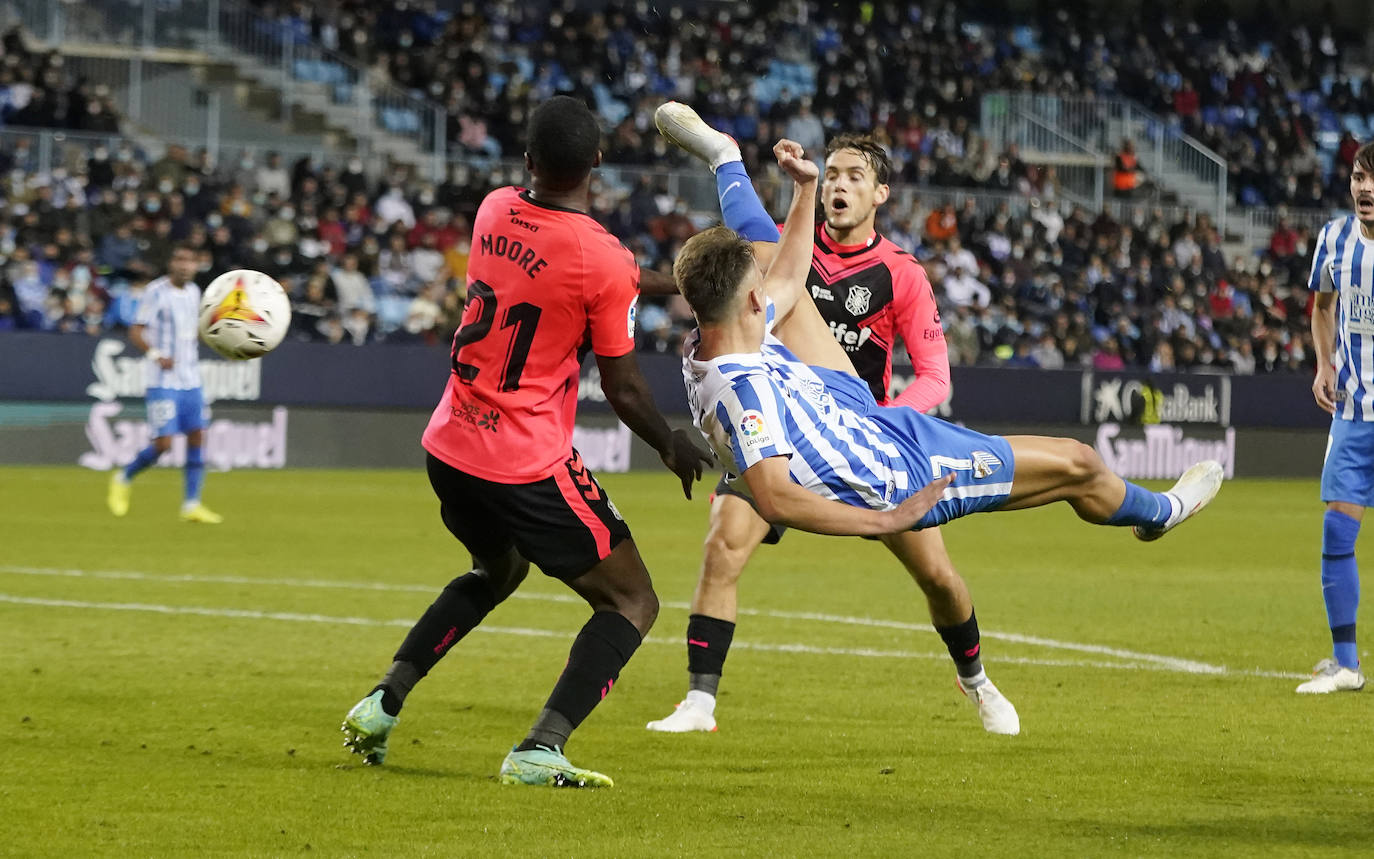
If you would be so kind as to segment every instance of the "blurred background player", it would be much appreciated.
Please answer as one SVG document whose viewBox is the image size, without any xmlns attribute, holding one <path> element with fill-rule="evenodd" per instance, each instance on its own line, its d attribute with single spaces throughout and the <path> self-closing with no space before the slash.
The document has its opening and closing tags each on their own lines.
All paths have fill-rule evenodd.
<svg viewBox="0 0 1374 859">
<path fill-rule="evenodd" d="M 923 268 L 914 258 L 875 231 L 876 210 L 888 199 L 891 165 L 887 153 L 870 135 L 842 134 L 827 144 L 822 199 L 824 222 L 815 228 L 808 284 L 814 303 L 877 402 L 928 411 L 948 397 L 950 376 L 948 355 L 932 288 Z M 687 632 L 689 691 L 673 713 L 646 726 L 650 730 L 672 733 L 715 730 L 716 695 L 736 624 L 738 579 L 753 550 L 762 542 L 777 543 L 783 529 L 768 525 L 747 498 L 721 478 L 713 498 L 698 584 L 692 602 Z M 932 622 L 954 660 L 959 688 L 976 704 L 984 729 L 997 734 L 1018 734 L 1020 721 L 1014 707 L 987 678 L 982 666 L 979 628 L 968 588 L 949 558 L 938 528 L 885 535 L 880 539 L 903 564 L 925 594 Z M 754 243 L 756 256 L 763 267 L 775 252 L 779 228 L 760 203 L 733 139 L 707 125 L 690 107 L 671 101 L 656 110 L 656 124 L 667 139 L 707 163 L 715 173 L 724 224 Z M 912 360 L 916 380 L 889 402 L 893 351 L 900 336 Z"/>
<path fill-rule="evenodd" d="M 199 362 L 198 320 L 201 292 L 193 280 L 198 267 L 196 251 L 189 245 L 177 245 L 171 254 L 166 275 L 149 283 L 141 299 L 128 339 L 145 354 L 147 421 L 152 440 L 130 463 L 112 474 L 107 493 L 108 508 L 117 517 L 125 516 L 130 508 L 131 480 L 171 448 L 173 435 L 185 434 L 184 495 L 180 516 L 183 521 L 218 525 L 223 518 L 203 505 L 200 500 L 205 471 L 203 446 L 206 418 Z"/>
<path fill-rule="evenodd" d="M 410 689 L 524 580 L 531 562 L 585 599 L 594 612 L 577 636 L 561 676 L 528 735 L 508 754 L 499 771 L 503 783 L 611 787 L 609 776 L 571 765 L 562 752 L 568 737 L 607 694 L 657 616 L 658 600 L 627 525 L 571 444 L 581 360 L 588 346 L 595 353 L 606 398 L 624 423 L 658 451 L 665 465 L 680 477 L 685 495 L 710 460 L 685 431 L 672 431 L 656 409 L 633 350 L 638 269 L 630 252 L 588 216 L 590 172 L 600 163 L 600 133 L 595 117 L 581 101 L 559 96 L 542 103 L 530 117 L 526 157 L 532 188 L 505 187 L 486 195 L 476 216 L 464 322 L 455 335 L 448 385 L 423 436 L 429 475 L 445 526 L 472 553 L 473 570 L 451 582 L 409 632 L 382 681 L 345 716 L 346 744 L 372 764 L 384 762 L 389 734 Z"/>
<path fill-rule="evenodd" d="M 794 198 L 776 255 L 765 275 L 759 270 L 753 244 L 726 227 L 714 227 L 687 240 L 675 264 L 674 275 L 699 325 L 684 345 L 684 375 L 695 422 L 734 482 L 741 479 L 766 520 L 821 534 L 874 536 L 909 527 L 925 528 L 973 513 L 1025 509 L 1065 501 L 1088 523 L 1132 528 L 1139 539 L 1154 541 L 1201 510 L 1219 491 L 1224 470 L 1218 461 L 1203 461 L 1188 469 L 1167 493 L 1150 492 L 1113 474 L 1092 447 L 1072 439 L 1041 436 L 989 436 L 906 408 L 879 406 L 805 291 L 817 171 L 796 141 L 782 140 L 773 148 L 780 167 L 795 180 Z"/>
<path fill-rule="evenodd" d="M 1356 644 L 1356 625 L 1360 586 L 1354 548 L 1365 508 L 1374 504 L 1374 357 L 1374 235 L 1374 143 L 1366 143 L 1356 152 L 1349 187 L 1356 214 L 1331 220 L 1323 227 L 1316 241 L 1308 288 L 1316 292 L 1311 324 L 1318 365 L 1312 391 L 1319 406 L 1333 415 L 1321 485 L 1321 498 L 1326 504 L 1322 535 L 1321 584 L 1333 644 L 1332 657 L 1316 664 L 1313 677 L 1296 688 L 1299 693 L 1325 693 L 1360 690 L 1365 685 Z"/>
</svg>

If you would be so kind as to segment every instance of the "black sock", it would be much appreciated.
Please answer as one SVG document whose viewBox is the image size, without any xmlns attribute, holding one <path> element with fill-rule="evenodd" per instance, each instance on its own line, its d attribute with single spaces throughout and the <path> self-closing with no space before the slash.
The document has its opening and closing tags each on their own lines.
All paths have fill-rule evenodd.
<svg viewBox="0 0 1374 859">
<path fill-rule="evenodd" d="M 373 688 L 373 692 L 381 690 L 383 694 L 381 705 L 384 712 L 391 716 L 397 716 L 408 694 L 421 677 L 417 668 L 409 662 L 397 661 L 390 668 L 380 684 Z"/>
<path fill-rule="evenodd" d="M 544 707 L 545 714 L 550 710 L 564 721 L 558 725 L 550 725 L 543 712 L 535 728 L 516 749 L 523 751 L 538 745 L 550 745 L 550 730 L 558 729 L 563 735 L 557 745 L 561 747 L 568 736 L 611 690 L 623 667 L 641 643 L 641 635 L 629 620 L 617 612 L 601 611 L 593 614 L 579 633 L 572 646 L 566 666 Z"/>
<path fill-rule="evenodd" d="M 725 660 L 731 645 L 736 624 L 700 614 L 691 614 L 687 630 L 687 641 L 689 680 L 689 689 L 702 691 L 713 696 L 717 694 Z"/>
<path fill-rule="evenodd" d="M 485 576 L 474 571 L 454 579 L 441 593 L 412 628 L 394 656 L 394 661 L 410 663 L 418 672 L 418 677 L 424 677 L 452 647 L 481 622 L 496 604 L 496 599 Z"/>
<path fill-rule="evenodd" d="M 956 670 L 959 676 L 966 679 L 976 676 L 983 671 L 980 655 L 980 636 L 975 612 L 971 611 L 969 619 L 957 625 L 940 627 L 935 627 L 945 644 L 956 666 Z"/>
</svg>

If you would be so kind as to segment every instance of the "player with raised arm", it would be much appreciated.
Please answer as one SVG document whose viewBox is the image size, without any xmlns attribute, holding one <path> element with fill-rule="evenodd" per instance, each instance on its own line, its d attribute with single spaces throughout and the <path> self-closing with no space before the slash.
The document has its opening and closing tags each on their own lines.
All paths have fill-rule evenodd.
<svg viewBox="0 0 1374 859">
<path fill-rule="evenodd" d="M 423 436 L 431 485 L 439 499 L 441 520 L 472 554 L 473 570 L 451 582 L 406 636 L 381 682 L 346 715 L 346 744 L 374 765 L 384 761 L 401 706 L 416 683 L 523 581 L 532 562 L 585 599 L 594 612 L 578 634 L 560 678 L 526 738 L 512 749 L 499 769 L 502 783 L 611 787 L 610 777 L 572 765 L 562 753 L 569 736 L 609 691 L 655 620 L 659 602 L 626 523 L 571 445 L 581 361 L 588 348 L 595 353 L 603 391 L 621 421 L 658 451 L 665 465 L 680 478 L 685 495 L 710 460 L 685 431 L 672 431 L 655 407 L 633 351 L 638 269 L 631 253 L 587 215 L 590 173 L 600 163 L 599 126 L 585 103 L 556 96 L 538 105 L 529 122 L 526 158 L 532 188 L 503 187 L 486 195 L 474 220 L 473 252 L 467 275 L 469 301 L 454 340 L 448 384 Z"/>
<path fill-rule="evenodd" d="M 203 449 L 206 414 L 199 363 L 198 322 L 201 292 L 193 279 L 197 269 L 196 251 L 189 245 L 178 245 L 172 251 L 167 274 L 148 284 L 136 310 L 135 321 L 129 332 L 131 342 L 145 354 L 146 403 L 151 443 L 137 453 L 132 461 L 112 473 L 107 492 L 107 505 L 113 515 L 121 518 L 129 512 L 133 479 L 170 449 L 174 435 L 185 434 L 184 492 L 180 515 L 183 521 L 206 524 L 219 524 L 223 518 L 203 505 L 200 501 L 205 472 Z"/>
<path fill-rule="evenodd" d="M 1311 323 L 1317 362 L 1313 391 L 1318 406 L 1333 415 L 1321 483 L 1321 498 L 1326 505 L 1322 534 L 1321 584 L 1332 641 L 1332 657 L 1318 662 L 1312 678 L 1296 687 L 1298 693 L 1316 694 L 1360 690 L 1365 685 L 1356 644 L 1356 624 L 1360 587 L 1355 547 L 1365 508 L 1374 504 L 1374 357 L 1374 257 L 1374 142 L 1357 149 L 1349 185 L 1356 214 L 1331 220 L 1322 228 L 1316 242 L 1308 288 L 1316 292 Z"/>
<path fill-rule="evenodd" d="M 922 265 L 874 229 L 877 210 L 889 197 L 890 157 L 871 135 L 843 134 L 828 142 L 821 193 L 824 221 L 815 228 L 808 284 L 814 303 L 877 402 L 928 411 L 948 397 L 950 381 L 948 355 L 933 291 Z M 737 620 L 737 583 L 751 554 L 760 543 L 777 543 L 784 529 L 767 524 L 743 493 L 721 478 L 713 498 L 701 567 L 686 634 L 689 678 L 689 691 L 672 714 L 647 724 L 650 730 L 674 733 L 716 730 L 716 695 Z M 951 562 L 937 527 L 879 537 L 923 590 L 932 622 L 954 661 L 959 687 L 976 706 L 985 730 L 1002 735 L 1019 733 L 1019 718 L 1014 706 L 988 679 L 983 669 L 979 628 L 968 587 Z M 725 225 L 754 242 L 756 260 L 765 267 L 777 248 L 778 228 L 758 199 L 733 139 L 709 126 L 688 106 L 669 101 L 655 112 L 656 124 L 667 139 L 704 161 L 714 171 Z M 888 398 L 893 352 L 900 337 L 912 358 L 916 380 L 891 402 Z"/>
<path fill-rule="evenodd" d="M 684 345 L 684 374 L 694 421 L 727 469 L 729 479 L 746 487 L 765 520 L 823 534 L 868 536 L 936 525 L 975 512 L 1022 509 L 1067 500 L 1079 517 L 1091 523 L 1132 527 L 1140 539 L 1155 540 L 1199 511 L 1216 495 L 1222 480 L 1221 464 L 1209 460 L 1190 467 L 1167 493 L 1150 492 L 1113 474 L 1091 447 L 1071 439 L 1030 436 L 996 437 L 956 426 L 908 408 L 879 406 L 805 291 L 817 172 L 794 141 L 780 141 L 774 149 L 779 165 L 797 182 L 778 252 L 766 274 L 759 272 L 752 243 L 725 227 L 710 228 L 688 240 L 675 263 L 674 276 L 699 325 Z M 933 491 L 940 499 L 927 514 L 914 515 Z"/>
</svg>

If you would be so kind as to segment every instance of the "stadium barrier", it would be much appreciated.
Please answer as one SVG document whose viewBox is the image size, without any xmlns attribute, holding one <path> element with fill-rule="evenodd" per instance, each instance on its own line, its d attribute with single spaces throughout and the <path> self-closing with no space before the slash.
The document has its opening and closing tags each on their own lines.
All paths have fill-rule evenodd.
<svg viewBox="0 0 1374 859">
<path fill-rule="evenodd" d="M 1328 418 L 1313 405 L 1307 378 L 1295 375 L 1245 376 L 1049 371 L 988 367 L 954 367 L 951 395 L 934 413 L 988 432 L 1033 432 L 1072 436 L 1093 444 L 1113 466 L 1133 477 L 1172 477 L 1194 458 L 1223 459 L 1230 474 L 1252 476 L 1313 476 L 1319 472 Z M 201 359 L 207 400 L 213 407 L 206 454 L 214 468 L 347 467 L 406 467 L 421 463 L 417 439 L 445 384 L 450 360 L 447 347 L 420 345 L 334 346 L 288 342 L 266 359 L 248 362 Z M 143 362 L 121 338 L 90 338 L 19 332 L 0 336 L 0 463 L 77 463 L 99 470 L 128 460 L 145 442 Z M 657 456 L 616 421 L 602 395 L 594 361 L 582 369 L 578 447 L 592 467 L 607 471 L 657 466 Z M 642 352 L 639 359 L 660 408 L 681 426 L 690 421 L 677 356 Z M 892 388 L 899 391 L 910 379 L 910 368 L 897 367 Z M 177 464 L 181 451 L 175 446 L 164 464 Z"/>
</svg>

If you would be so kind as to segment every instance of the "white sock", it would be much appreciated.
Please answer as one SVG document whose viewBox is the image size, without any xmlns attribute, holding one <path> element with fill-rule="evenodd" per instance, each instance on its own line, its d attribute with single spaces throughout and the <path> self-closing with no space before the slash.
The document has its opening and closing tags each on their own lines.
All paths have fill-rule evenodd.
<svg viewBox="0 0 1374 859">
<path fill-rule="evenodd" d="M 1170 525 L 1176 524 L 1183 512 L 1183 504 L 1181 499 L 1172 492 L 1165 492 L 1165 497 L 1169 500 L 1171 512 L 1166 523 Z"/>
<path fill-rule="evenodd" d="M 959 681 L 962 687 L 966 690 L 973 690 L 988 682 L 985 672 L 981 671 L 973 677 L 967 677 L 959 676 Z"/>
<path fill-rule="evenodd" d="M 700 690 L 691 690 L 687 692 L 684 703 L 692 706 L 696 709 L 703 710 L 708 714 L 713 714 L 716 702 L 716 698 L 708 693 Z"/>
</svg>

